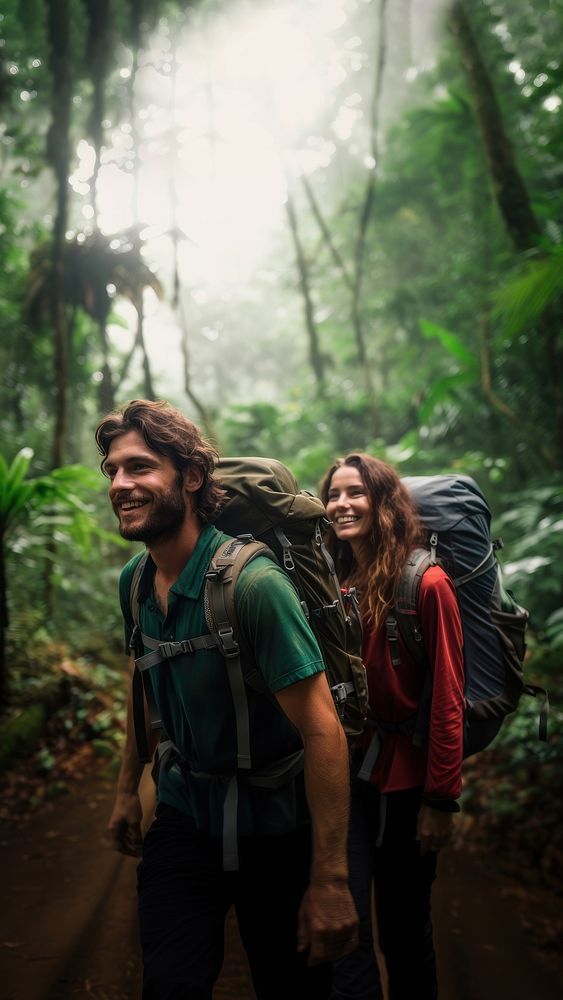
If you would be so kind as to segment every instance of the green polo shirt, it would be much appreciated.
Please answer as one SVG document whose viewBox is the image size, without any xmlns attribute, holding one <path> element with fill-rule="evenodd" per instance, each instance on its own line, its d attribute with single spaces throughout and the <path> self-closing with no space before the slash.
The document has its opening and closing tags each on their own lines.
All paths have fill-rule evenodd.
<svg viewBox="0 0 563 1000">
<path fill-rule="evenodd" d="M 149 669 L 155 697 L 166 732 L 188 763 L 161 770 L 158 783 L 158 798 L 193 818 L 196 829 L 218 835 L 222 832 L 223 806 L 228 780 L 236 765 L 236 724 L 225 660 L 215 648 L 182 655 Z M 235 592 L 238 619 L 270 691 L 275 692 L 325 669 L 321 653 L 305 617 L 295 589 L 285 572 L 268 557 L 257 557 L 240 573 Z M 216 548 L 229 537 L 207 524 L 202 530 L 193 553 L 170 591 L 166 619 L 154 602 L 153 585 L 155 565 L 149 556 L 138 587 L 141 631 L 155 639 L 177 641 L 208 633 L 203 606 L 204 577 Z M 309 821 L 301 775 L 277 790 L 256 788 L 239 781 L 238 835 L 285 833 Z M 302 745 L 298 733 L 270 697 L 247 688 L 253 769 L 257 771 L 296 751 Z M 124 567 L 120 580 L 120 599 L 124 618 L 127 646 L 133 627 L 129 599 L 132 574 L 141 554 L 137 555 Z M 192 771 L 218 775 L 212 779 L 193 776 Z"/>
</svg>

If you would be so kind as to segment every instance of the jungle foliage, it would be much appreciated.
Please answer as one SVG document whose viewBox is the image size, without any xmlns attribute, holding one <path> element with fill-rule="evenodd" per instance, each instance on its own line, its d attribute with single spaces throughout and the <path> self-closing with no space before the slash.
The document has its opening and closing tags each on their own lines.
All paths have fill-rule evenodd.
<svg viewBox="0 0 563 1000">
<path fill-rule="evenodd" d="M 100 665 L 121 640 L 115 586 L 123 554 L 112 531 L 91 436 L 98 417 L 110 408 L 136 396 L 170 398 L 203 426 L 223 453 L 270 454 L 290 464 L 304 487 L 314 490 L 333 455 L 360 448 L 385 457 L 406 474 L 460 471 L 474 476 L 491 499 L 497 530 L 505 539 L 507 581 L 531 612 L 533 668 L 560 695 L 563 636 L 560 571 L 563 559 L 563 228 L 561 0 L 458 0 L 432 5 L 433 42 L 410 0 L 345 0 L 331 38 L 338 71 L 327 85 L 323 114 L 289 139 L 275 128 L 284 115 L 274 84 L 248 99 L 279 154 L 286 194 L 280 223 L 268 248 L 243 283 L 220 286 L 184 264 L 195 241 L 180 179 L 204 143 L 211 174 L 230 153 L 217 119 L 222 83 L 213 79 L 213 25 L 263 15 L 254 0 L 202 0 L 188 4 L 162 0 L 4 0 L 0 17 L 0 314 L 0 429 L 2 433 L 0 603 L 3 661 L 12 663 L 12 707 L 22 698 L 22 680 L 41 673 L 49 658 L 22 657 L 22 634 L 29 651 L 49 644 Z M 142 187 L 142 171 L 157 167 L 168 200 L 161 226 L 147 225 L 151 192 Z M 116 230 L 103 215 L 109 172 L 130 204 L 128 223 Z M 209 78 L 193 79 L 181 46 L 209 46 Z M 173 333 L 167 340 L 168 376 L 163 365 L 150 308 Z M 206 99 L 207 119 L 197 135 L 196 102 Z M 272 10 L 298 14 L 294 0 L 274 0 Z M 10 695 L 4 668 L 3 700 Z"/>
</svg>

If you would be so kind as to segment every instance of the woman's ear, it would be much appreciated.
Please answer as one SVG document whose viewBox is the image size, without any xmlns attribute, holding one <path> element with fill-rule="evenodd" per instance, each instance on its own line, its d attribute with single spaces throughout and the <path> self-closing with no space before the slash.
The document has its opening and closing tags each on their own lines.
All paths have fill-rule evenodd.
<svg viewBox="0 0 563 1000">
<path fill-rule="evenodd" d="M 187 492 L 191 494 L 197 492 L 201 487 L 203 483 L 203 471 L 196 466 L 195 466 L 185 468 L 183 475 L 184 481 L 184 487 Z"/>
</svg>

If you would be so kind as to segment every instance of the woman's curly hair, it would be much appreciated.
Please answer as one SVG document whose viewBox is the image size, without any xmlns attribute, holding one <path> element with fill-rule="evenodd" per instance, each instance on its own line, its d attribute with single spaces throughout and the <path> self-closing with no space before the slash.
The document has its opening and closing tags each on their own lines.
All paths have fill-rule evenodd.
<svg viewBox="0 0 563 1000">
<path fill-rule="evenodd" d="M 103 472 L 112 441 L 131 431 L 140 433 L 150 449 L 171 459 L 177 471 L 181 474 L 187 468 L 198 468 L 202 474 L 202 485 L 194 495 L 195 510 L 204 521 L 213 521 L 218 514 L 226 493 L 214 477 L 218 456 L 214 449 L 202 436 L 196 425 L 178 410 L 164 401 L 134 400 L 126 404 L 121 410 L 110 413 L 99 424 L 95 433 L 96 442 L 102 457 L 101 467 Z"/>
<path fill-rule="evenodd" d="M 358 470 L 367 493 L 372 515 L 372 529 L 366 541 L 366 558 L 359 567 L 349 543 L 338 539 L 331 529 L 327 534 L 326 544 L 335 562 L 337 574 L 342 582 L 357 587 L 362 615 L 373 628 L 379 627 L 395 600 L 395 594 L 407 559 L 413 548 L 424 543 L 425 535 L 413 498 L 395 470 L 382 460 L 358 451 L 336 460 L 324 476 L 320 489 L 322 501 L 327 504 L 332 478 L 336 470 L 344 466 L 351 466 Z"/>
</svg>

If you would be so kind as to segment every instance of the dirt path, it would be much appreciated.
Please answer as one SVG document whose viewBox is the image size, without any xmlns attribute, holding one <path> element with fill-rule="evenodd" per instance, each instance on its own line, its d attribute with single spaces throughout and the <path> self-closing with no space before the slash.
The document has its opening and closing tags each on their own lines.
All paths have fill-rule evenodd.
<svg viewBox="0 0 563 1000">
<path fill-rule="evenodd" d="M 136 934 L 135 897 L 135 862 L 109 850 L 104 833 L 113 794 L 113 783 L 95 775 L 76 787 L 72 794 L 53 803 L 19 829 L 3 830 L 0 836 L 0 874 L 3 902 L 0 918 L 0 1000 L 132 1000 L 139 996 L 140 966 Z M 522 922 L 523 909 L 530 927 L 557 903 L 545 894 L 531 894 L 469 855 L 453 851 L 443 855 L 435 899 L 435 923 L 441 982 L 441 1000 L 559 1000 L 563 993 L 563 968 L 561 962 L 544 960 L 530 942 L 530 934 Z M 228 919 L 226 962 L 214 1000 L 254 1000 L 245 961 L 239 949 L 235 921 Z"/>
<path fill-rule="evenodd" d="M 539 924 L 550 920 L 555 923 L 561 911 L 561 900 L 537 888 L 526 888 L 520 883 L 499 873 L 492 862 L 465 852 L 449 850 L 440 857 L 439 877 L 435 887 L 433 907 L 441 1000 L 560 1000 L 563 995 L 563 955 L 534 945 Z"/>
</svg>

